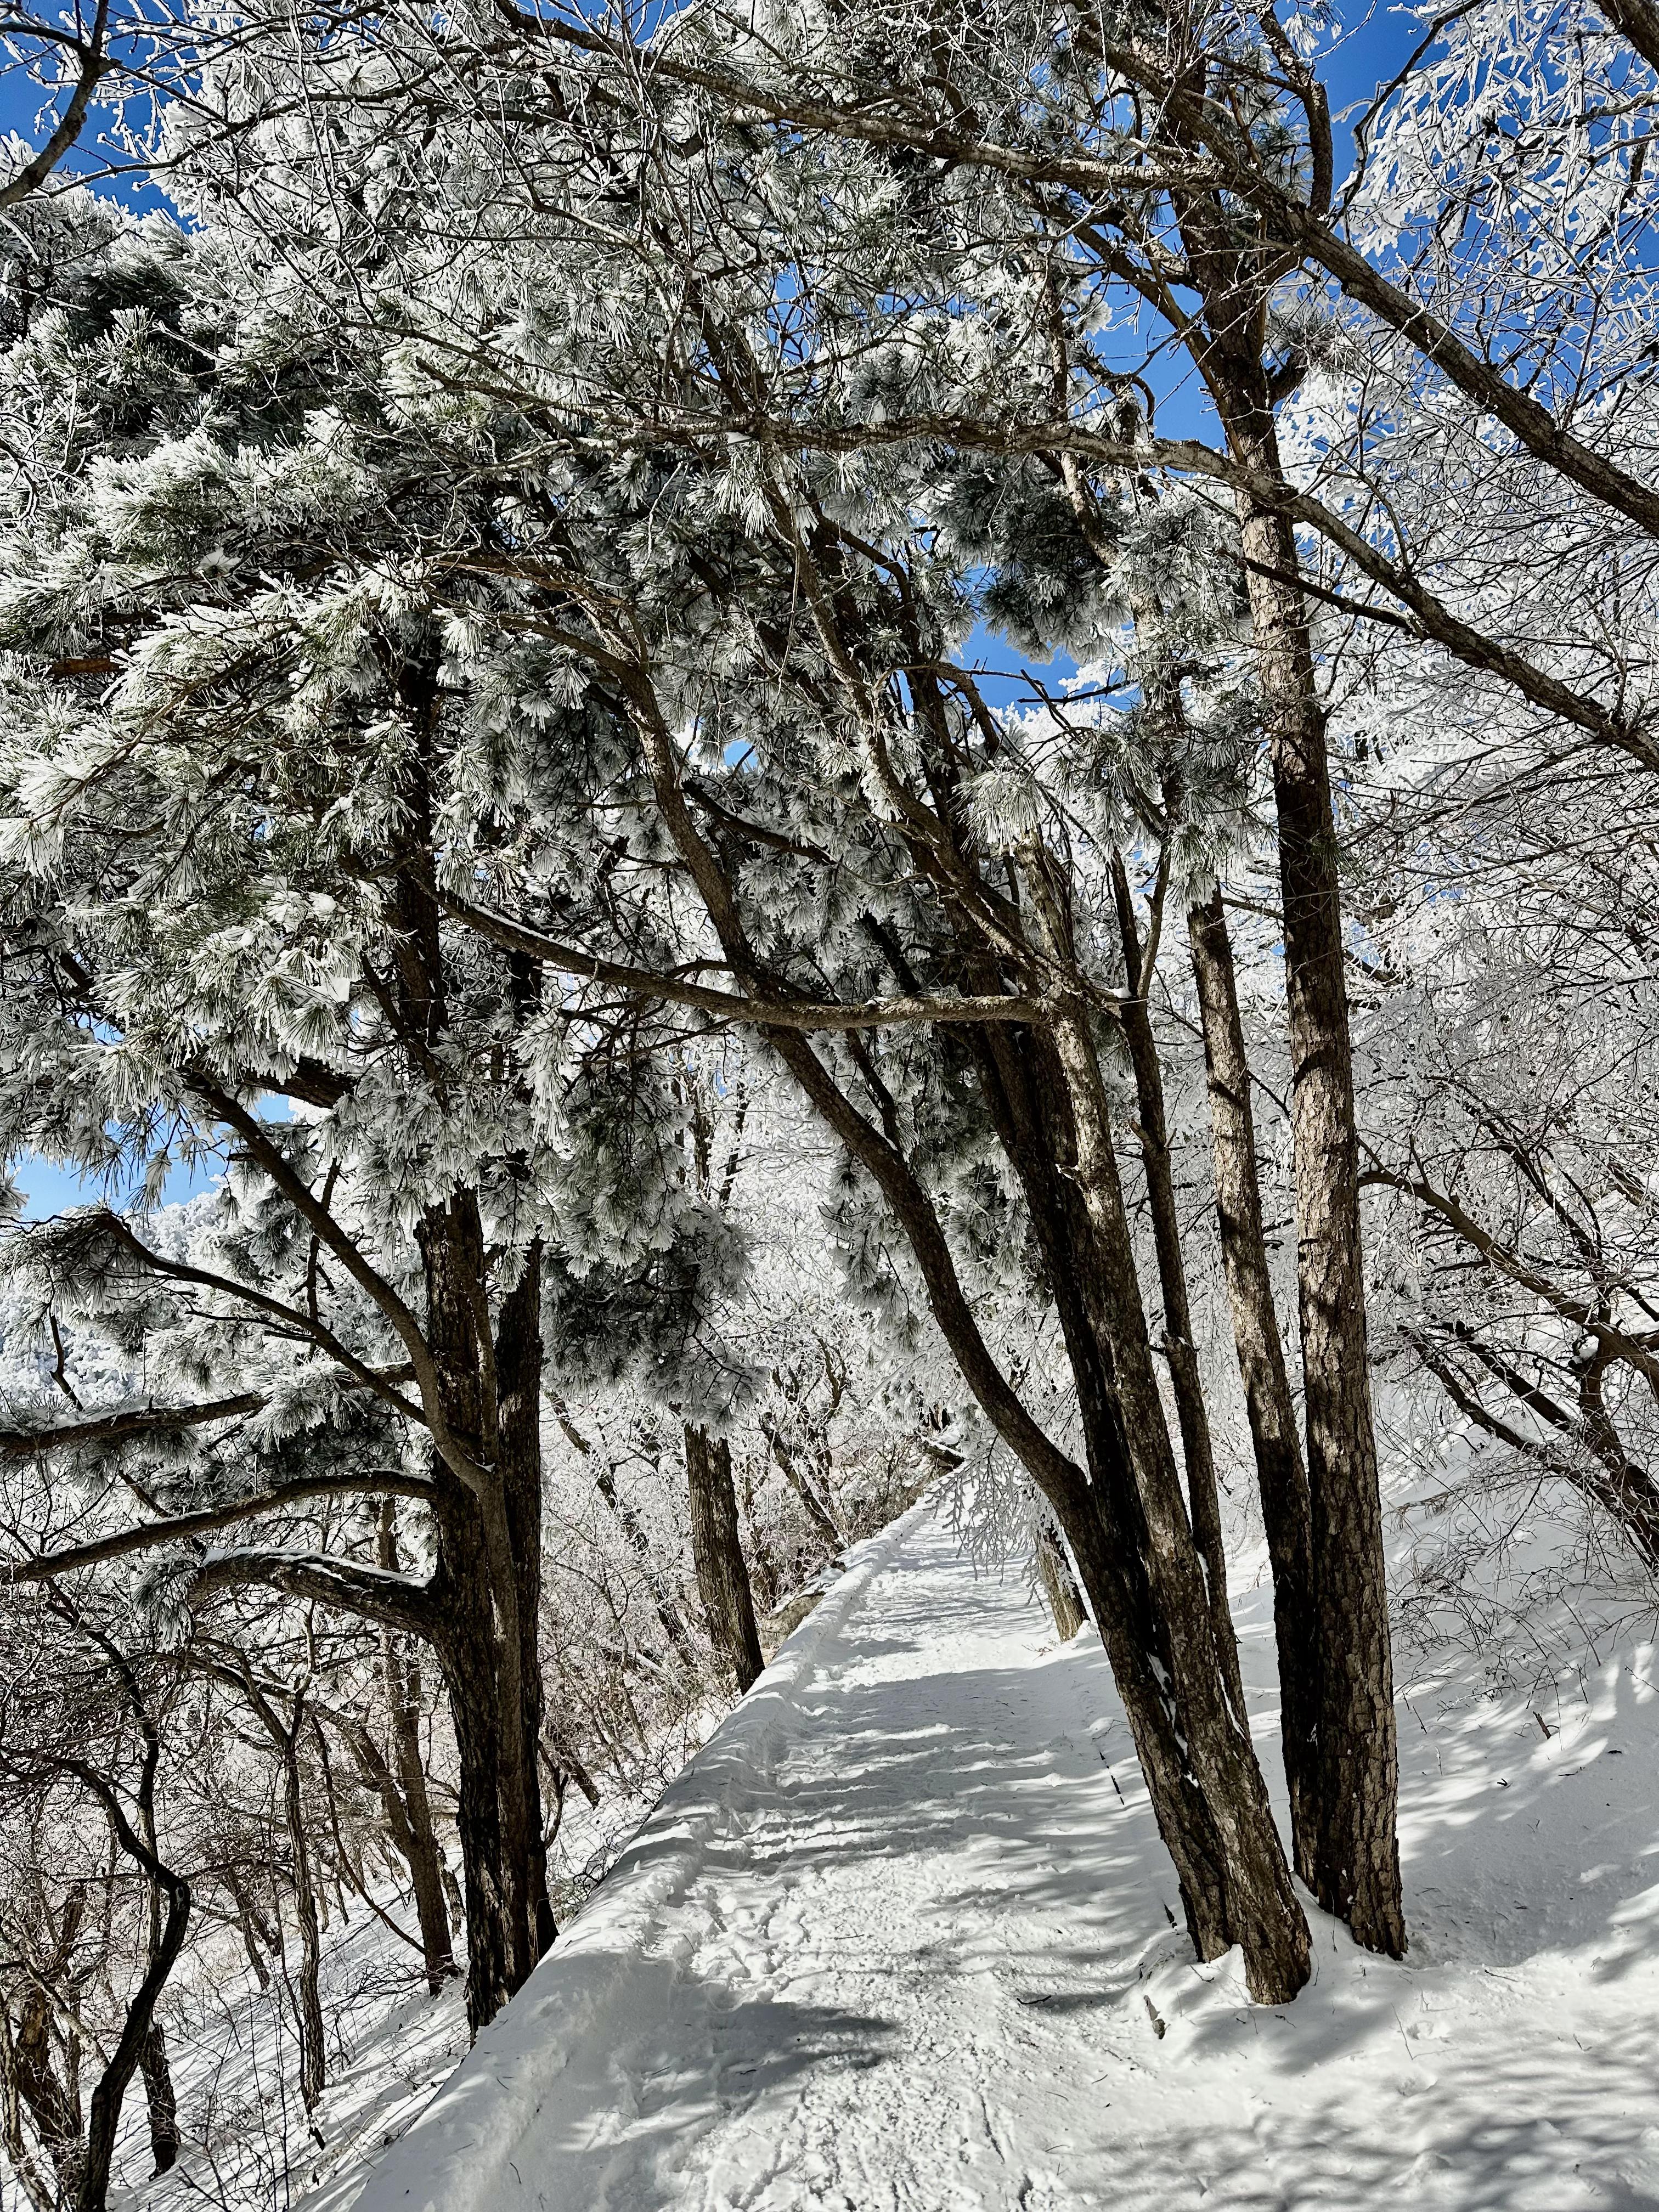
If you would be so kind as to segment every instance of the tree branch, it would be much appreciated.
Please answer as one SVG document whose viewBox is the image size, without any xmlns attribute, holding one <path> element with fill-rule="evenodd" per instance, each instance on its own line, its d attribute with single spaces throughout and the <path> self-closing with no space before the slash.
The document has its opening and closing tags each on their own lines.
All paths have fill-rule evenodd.
<svg viewBox="0 0 1659 2212">
<path fill-rule="evenodd" d="M 584 978 L 708 1013 L 720 1018 L 777 1030 L 823 1032 L 926 1024 L 1036 1023 L 1047 1019 L 1048 1007 L 1039 998 L 995 995 L 952 999 L 902 998 L 848 1005 L 812 1000 L 763 1000 L 714 989 L 599 957 L 550 939 L 501 915 L 440 892 L 439 900 L 445 911 L 498 945 Z"/>
<path fill-rule="evenodd" d="M 388 1470 L 363 1474 L 304 1477 L 228 1504 L 134 1526 L 85 1544 L 0 1565 L 0 1579 L 15 1584 L 42 1583 L 114 1559 L 181 1541 L 317 1497 L 401 1495 L 429 1499 L 434 1494 L 432 1484 L 420 1477 Z"/>
</svg>

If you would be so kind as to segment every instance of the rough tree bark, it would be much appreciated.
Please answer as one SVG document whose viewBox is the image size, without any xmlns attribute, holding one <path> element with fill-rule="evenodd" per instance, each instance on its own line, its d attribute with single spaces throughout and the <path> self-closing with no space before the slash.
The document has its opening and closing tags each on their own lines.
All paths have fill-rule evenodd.
<svg viewBox="0 0 1659 2212">
<path fill-rule="evenodd" d="M 63 2201 L 72 2201 L 78 2190 L 85 2163 L 82 2111 L 53 2063 L 51 2037 L 51 2007 L 43 1990 L 31 1985 L 24 1994 L 15 2035 L 9 2032 L 10 2077 L 17 2094 L 28 2112 L 38 2140 L 48 2156 Z"/>
<path fill-rule="evenodd" d="M 1051 1289 L 1062 1309 L 1087 1295 L 1086 1333 L 1073 1348 L 1074 1373 L 1097 1396 L 1088 1476 L 1051 1443 L 992 1357 L 964 1296 L 937 1211 L 908 1165 L 878 1073 L 866 1076 L 883 1126 L 866 1117 L 799 1030 L 766 1026 L 761 1034 L 885 1199 L 920 1269 L 933 1316 L 965 1381 L 1000 1435 L 1054 1505 L 1078 1564 L 1120 1686 L 1164 1839 L 1175 1858 L 1193 1940 L 1206 1958 L 1240 1942 L 1252 1995 L 1273 2003 L 1292 1996 L 1310 1972 L 1309 1939 L 1251 1747 L 1227 1704 L 1201 1566 L 1190 1537 L 1141 1322 L 1139 1355 L 1121 1294 L 1122 1254 L 1110 1249 L 1115 1170 L 1099 1126 L 1098 1069 L 1070 1037 L 1072 1066 L 1054 1047 L 1068 1023 L 1086 1025 L 1086 1015 L 1057 1003 L 1052 1025 L 1027 1033 L 1026 1056 L 1048 1049 L 1069 1107 L 1082 1100 L 1091 1124 L 1066 1151 L 1073 1203 L 1095 1238 L 1079 1279 L 1071 1249 L 1051 1269 Z M 723 860 L 701 830 L 681 785 L 678 752 L 646 678 L 630 676 L 629 696 L 660 811 L 739 983 L 748 989 L 763 978 Z M 954 853 L 949 802 L 928 813 L 911 793 L 895 793 L 895 811 L 909 825 L 919 864 L 940 876 L 974 915 L 982 897 Z M 802 584 L 838 665 L 848 655 L 825 609 L 823 579 L 805 573 Z M 962 948 L 969 988 L 987 947 L 969 919 Z M 1158 1434 L 1136 1439 L 1140 1464 L 1131 1464 L 1129 1437 L 1145 1411 L 1148 1380 Z M 1059 1157 L 1051 1128 L 1030 1171 L 1053 1180 Z M 869 731 L 872 774 L 891 781 L 882 738 Z M 1120 1351 L 1129 1355 L 1135 1405 L 1123 1403 Z M 1006 1028 L 994 1025 L 1001 1051 L 1012 1050 Z"/>
<path fill-rule="evenodd" d="M 1206 902 L 1188 910 L 1188 926 L 1206 1054 L 1220 1245 L 1272 1567 L 1281 1700 L 1281 1741 L 1290 1800 L 1294 1861 L 1298 1875 L 1313 1887 L 1317 1831 L 1318 1649 L 1313 1601 L 1310 1504 L 1266 1248 L 1248 1060 L 1224 908 L 1218 888 Z"/>
<path fill-rule="evenodd" d="M 145 2092 L 155 2177 L 164 2175 L 176 2164 L 180 2147 L 176 2094 L 171 2075 L 163 2027 L 155 2021 L 146 2037 L 140 2051 L 140 2069 Z"/>
<path fill-rule="evenodd" d="M 1318 1817 L 1311 1886 L 1324 1907 L 1346 1919 L 1360 1942 L 1392 1956 L 1407 1947 L 1396 1832 L 1398 1766 L 1378 1469 L 1371 1407 L 1358 1202 L 1358 1164 L 1335 835 L 1326 743 L 1294 532 L 1283 512 L 1241 490 L 1237 502 L 1276 802 L 1291 1057 L 1298 1239 L 1298 1279 L 1318 1671 Z M 1248 356 L 1213 354 L 1207 377 L 1234 456 L 1271 483 L 1285 479 L 1259 344 Z M 1210 320 L 1236 331 L 1246 310 L 1237 301 L 1229 315 Z M 1243 328 L 1258 327 L 1254 305 Z"/>
<path fill-rule="evenodd" d="M 276 1736 L 283 1760 L 284 1816 L 289 1845 L 290 1868 L 301 1942 L 301 1968 L 295 1996 L 301 2055 L 300 2088 L 304 2108 L 309 2116 L 320 2100 L 325 2077 L 325 2028 L 320 1998 L 320 1926 L 307 1825 L 303 1781 L 298 1754 L 298 1741 L 305 1717 L 305 1699 L 296 1694 L 289 1726 L 284 1728 L 270 1712 L 268 1722 Z"/>
<path fill-rule="evenodd" d="M 698 1425 L 684 1425 L 684 1450 L 690 1496 L 692 1548 L 699 1589 L 716 1654 L 741 1694 L 747 1693 L 763 1668 L 747 1566 L 742 1551 L 729 1444 Z"/>
<path fill-rule="evenodd" d="M 156 2005 L 183 1946 L 191 1906 L 189 1881 L 167 1865 L 132 1827 L 113 1790 L 100 1778 L 77 1765 L 75 1770 L 100 1799 L 121 1849 L 137 1863 L 166 1899 L 164 1920 L 140 1985 L 129 2004 L 121 2032 L 91 2099 L 84 2166 L 75 2200 L 76 2212 L 106 2212 L 112 2162 L 123 2101 L 153 2027 Z M 147 1756 L 146 1776 L 153 1788 L 154 1759 Z"/>
<path fill-rule="evenodd" d="M 417 1232 L 425 1261 L 428 1331 L 451 1429 L 496 1476 L 497 1489 L 481 1499 L 434 1454 L 432 1465 L 439 1556 L 433 1589 L 434 1641 L 448 1692 L 460 1771 L 457 1822 L 465 1872 L 468 1940 L 468 2017 L 476 2033 L 522 1986 L 551 1936 L 534 1738 L 526 1741 L 525 1705 L 531 1705 L 539 1735 L 539 1665 L 533 1659 L 532 1601 L 539 1599 L 539 1439 L 526 1436 L 526 1407 L 539 1392 L 538 1267 L 503 1302 L 497 1336 L 490 1337 L 482 1231 L 473 1195 L 463 1192 L 428 1214 Z"/>
<path fill-rule="evenodd" d="M 1184 1458 L 1192 1529 L 1205 1570 L 1217 1646 L 1230 1700 L 1242 1720 L 1246 1709 L 1235 1630 L 1228 1596 L 1226 1561 L 1214 1457 L 1192 1319 L 1176 1204 L 1160 1058 L 1148 1002 L 1157 945 L 1140 941 L 1125 865 L 1115 852 L 1112 856 L 1114 893 L 1127 988 L 1119 1012 L 1135 1084 L 1139 1142 L 1152 1226 L 1169 1364 Z"/>
<path fill-rule="evenodd" d="M 381 1685 L 387 1711 L 392 1771 L 370 1778 L 376 1781 L 388 1819 L 409 1868 L 429 1990 L 435 1995 L 456 1971 L 440 1871 L 440 1850 L 433 1822 L 420 1738 L 422 1695 L 419 1663 L 407 1639 L 388 1626 L 381 1627 Z M 380 1504 L 377 1530 L 377 1563 L 394 1573 L 400 1568 L 393 1500 Z"/>
<path fill-rule="evenodd" d="M 1070 1642 L 1083 1625 L 1085 1615 L 1082 1600 L 1063 1549 L 1048 1528 L 1039 1529 L 1036 1547 L 1036 1564 L 1060 1641 Z"/>
</svg>

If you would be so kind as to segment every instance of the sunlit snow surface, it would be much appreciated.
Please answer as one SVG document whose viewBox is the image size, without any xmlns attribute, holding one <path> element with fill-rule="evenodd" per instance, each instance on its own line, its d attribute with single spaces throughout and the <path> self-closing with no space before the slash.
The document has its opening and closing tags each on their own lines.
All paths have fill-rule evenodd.
<svg viewBox="0 0 1659 2212">
<path fill-rule="evenodd" d="M 1017 1577 L 975 1577 L 939 1509 L 927 1502 L 871 1544 L 671 1792 L 534 1980 L 376 2169 L 315 2196 L 316 2212 L 471 2212 L 522 2204 L 561 2212 L 951 2212 L 951 2208 L 1421 2206 L 1536 2212 L 1659 2205 L 1659 1803 L 1655 1650 L 1645 1643 L 1589 1680 L 1590 1702 L 1535 1717 L 1533 1698 L 1487 1698 L 1467 1679 L 1415 1690 L 1401 1713 L 1412 1957 L 1399 1966 L 1360 1954 L 1337 1924 L 1315 1915 L 1316 1983 L 1289 2008 L 1247 2006 L 1236 1956 L 1200 1968 L 1166 1917 L 1178 1904 L 1093 1632 L 1062 1650 Z M 1270 1678 L 1267 1607 L 1242 1606 L 1248 1672 Z M 1264 1698 L 1258 1733 L 1275 1778 L 1274 1712 Z"/>
</svg>

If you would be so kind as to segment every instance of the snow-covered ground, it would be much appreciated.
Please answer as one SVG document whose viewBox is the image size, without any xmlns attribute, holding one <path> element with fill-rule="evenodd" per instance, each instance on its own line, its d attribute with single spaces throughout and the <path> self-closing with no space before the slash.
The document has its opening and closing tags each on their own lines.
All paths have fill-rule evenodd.
<svg viewBox="0 0 1659 2212">
<path fill-rule="evenodd" d="M 415 2124 L 367 2175 L 337 2179 L 309 2200 L 313 2212 L 483 2212 L 524 2204 L 558 2212 L 1004 2212 L 1382 2205 L 1519 2212 L 1659 2206 L 1659 1667 L 1650 1642 L 1604 1657 L 1581 1698 L 1486 1692 L 1474 1665 L 1410 1684 L 1400 1716 L 1412 1956 L 1399 1966 L 1358 1953 L 1340 1926 L 1315 1914 L 1316 1982 L 1288 2008 L 1249 2007 L 1235 1958 L 1200 1968 L 1170 1919 L 1179 1907 L 1093 1632 L 1064 1650 L 1018 1577 L 975 1576 L 938 1504 L 927 1501 L 852 1555 L 848 1571 L 662 1802 L 556 1951 Z M 1268 1601 L 1261 1590 L 1239 1602 L 1248 1674 L 1272 1680 Z M 1273 1706 L 1264 1692 L 1257 1720 L 1269 1774 L 1277 1777 Z"/>
</svg>

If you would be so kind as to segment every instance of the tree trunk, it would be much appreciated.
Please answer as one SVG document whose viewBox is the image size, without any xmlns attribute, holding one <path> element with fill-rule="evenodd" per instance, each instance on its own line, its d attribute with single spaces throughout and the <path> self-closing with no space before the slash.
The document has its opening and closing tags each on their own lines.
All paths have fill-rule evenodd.
<svg viewBox="0 0 1659 2212">
<path fill-rule="evenodd" d="M 1071 1093 L 1054 1041 L 1036 1031 L 1024 1042 L 1001 1036 L 973 1039 L 985 1095 L 1003 1146 L 1021 1178 L 1068 1353 L 1088 1455 L 1088 1481 L 1056 1453 L 1046 1467 L 1026 1463 L 1056 1512 L 1112 1666 L 1163 1839 L 1175 1863 L 1188 1930 L 1200 1958 L 1213 1958 L 1237 1942 L 1244 1945 L 1250 1990 L 1261 2002 L 1287 2001 L 1306 1979 L 1309 1960 L 1307 1928 L 1293 1893 L 1248 1737 L 1232 1760 L 1198 1760 L 1188 1702 L 1208 1656 L 1212 1711 L 1231 1725 L 1202 1575 L 1184 1524 L 1176 1533 L 1175 1549 L 1188 1558 L 1188 1597 L 1201 1593 L 1205 1602 L 1178 1618 L 1159 1582 L 1157 1541 L 1132 1462 L 1114 1343 L 1125 1324 L 1107 1312 L 1109 1268 L 1084 1200 Z M 1164 1540 L 1180 1504 L 1170 1467 L 1166 1485 Z M 1143 1324 L 1141 1360 L 1155 1401 Z M 1192 1647 L 1182 1659 L 1176 1641 L 1184 1635 Z M 1125 1224 L 1120 1265 L 1128 1261 Z"/>
<path fill-rule="evenodd" d="M 1274 1615 L 1281 1697 L 1281 1741 L 1291 1808 L 1294 1862 L 1299 1876 L 1313 1887 L 1317 1829 L 1318 1654 L 1313 1600 L 1310 1508 L 1285 1360 L 1275 1310 L 1265 1239 L 1248 1060 L 1224 909 L 1218 888 L 1204 905 L 1190 908 L 1188 925 L 1204 1037 L 1221 1249 L 1273 1578 Z"/>
<path fill-rule="evenodd" d="M 542 1564 L 543 1482 L 541 1453 L 543 1344 L 540 1327 L 543 1249 L 538 1239 L 526 1251 L 520 1282 L 501 1300 L 495 1347 L 501 1468 L 507 1523 L 514 1564 L 519 1640 L 518 1758 L 522 1780 L 524 1857 L 532 1936 L 531 1966 L 550 1949 L 557 1932 L 548 1891 L 538 1760 L 543 1726 L 544 1693 L 539 1644 Z"/>
<path fill-rule="evenodd" d="M 1112 855 L 1115 896 L 1128 990 L 1119 1011 L 1135 1081 L 1139 1141 L 1147 1193 L 1164 1320 L 1165 1342 L 1185 1464 L 1192 1530 L 1204 1568 L 1222 1674 L 1236 1715 L 1245 1723 L 1246 1705 L 1227 1586 L 1227 1569 L 1212 1446 L 1190 1311 L 1171 1162 L 1162 1072 L 1149 1003 L 1153 947 L 1141 945 L 1124 864 L 1117 854 Z"/>
<path fill-rule="evenodd" d="M 82 2118 L 76 2101 L 59 2078 L 52 2055 L 51 2008 L 45 1992 L 33 1985 L 25 1994 L 11 2053 L 17 2091 L 27 2108 L 38 2139 L 46 2153 L 65 2201 L 77 2190 L 84 2167 L 85 2148 L 82 2130 Z"/>
<path fill-rule="evenodd" d="M 0 2003 L 0 2148 L 32 2212 L 56 2212 L 63 2193 L 42 2167 L 25 2139 L 21 2118 L 26 2102 L 20 2071 L 18 2045 L 7 2009 Z"/>
<path fill-rule="evenodd" d="M 763 1668 L 747 1567 L 742 1553 L 729 1444 L 722 1438 L 711 1438 L 707 1429 L 689 1424 L 684 1426 L 684 1448 L 690 1494 L 692 1545 L 699 1589 L 716 1656 L 742 1695 L 752 1686 Z"/>
<path fill-rule="evenodd" d="M 157 1942 L 151 1948 L 147 1971 L 130 2005 L 118 2041 L 92 2097 L 84 2166 L 76 2200 L 76 2212 L 106 2212 L 112 2155 L 124 2097 L 151 2032 L 156 2005 L 183 1946 L 190 1914 L 191 1893 L 188 1881 L 169 1869 L 131 1830 L 112 1791 L 103 1801 L 123 1850 L 137 1861 L 166 1895 L 166 1917 Z"/>
<path fill-rule="evenodd" d="M 1036 1563 L 1060 1641 L 1069 1642 L 1082 1626 L 1085 1617 L 1081 1598 L 1064 1551 L 1047 1527 L 1039 1529 L 1036 1547 Z"/>
<path fill-rule="evenodd" d="M 395 1783 L 384 1761 L 370 1774 L 409 1869 L 429 1991 L 435 1995 L 457 1972 L 439 1870 L 440 1856 L 431 1812 L 420 1738 L 422 1694 L 419 1665 L 414 1651 L 402 1634 L 386 1626 L 381 1632 L 381 1672 Z M 392 1500 L 381 1503 L 377 1534 L 377 1559 L 381 1568 L 395 1573 L 400 1566 Z"/>
<path fill-rule="evenodd" d="M 776 1419 L 768 1413 L 760 1418 L 761 1430 L 773 1458 L 831 1553 L 838 1552 L 846 1541 L 845 1534 L 785 1439 Z"/>
<path fill-rule="evenodd" d="M 999 1434 L 1054 1505 L 1077 1563 L 1119 1684 L 1163 1835 L 1175 1858 L 1191 1932 L 1204 1957 L 1241 1942 L 1252 1995 L 1263 2002 L 1288 2000 L 1308 1978 L 1310 1942 L 1250 1746 L 1226 1706 L 1206 1595 L 1178 1491 L 1172 1482 L 1178 1539 L 1164 1490 L 1155 1481 L 1156 1526 L 1146 1510 L 1125 1448 L 1125 1419 L 1109 1358 L 1116 1346 L 1093 1326 L 1106 1294 L 1098 1267 L 1079 1286 L 1070 1249 L 1050 1256 L 1050 1291 L 1077 1328 L 1080 1292 L 1093 1301 L 1073 1353 L 1079 1395 L 1092 1394 L 1090 1479 L 1045 1434 L 990 1353 L 965 1294 L 937 1210 L 908 1164 L 877 1073 L 866 1076 L 883 1125 L 860 1112 L 805 1036 L 775 1028 L 762 1033 L 810 1101 L 884 1197 L 921 1271 L 933 1315 L 963 1376 Z M 629 702 L 663 819 L 696 884 L 734 975 L 745 989 L 759 973 L 725 865 L 696 823 L 680 784 L 679 753 L 643 677 L 630 682 Z M 969 1035 L 966 1048 L 981 1055 L 1001 1135 L 1025 1086 L 1022 1059 L 1055 1054 L 1046 1027 L 1018 1036 Z M 1019 1173 L 1050 1197 L 1051 1228 L 1073 1212 L 1091 1229 L 1087 1211 L 1054 1190 L 1061 1157 L 1051 1127 L 1024 1146 Z M 958 946 L 969 988 L 1002 988 L 975 922 L 966 924 Z M 968 865 L 939 860 L 938 846 L 953 836 L 948 794 L 915 842 L 923 869 Z M 1196 1595 L 1202 1635 L 1197 1649 L 1180 1652 L 1193 1621 L 1172 1619 L 1152 1576 L 1155 1562 L 1181 1598 Z M 891 775 L 878 738 L 871 736 L 873 774 Z M 813 609 L 822 628 L 829 623 L 820 587 Z"/>
<path fill-rule="evenodd" d="M 1290 1042 L 1298 1236 L 1298 1281 L 1319 1677 L 1319 1799 L 1313 1887 L 1325 1908 L 1347 1919 L 1358 1941 L 1393 1956 L 1407 1947 L 1397 1846 L 1397 1753 L 1378 1472 L 1370 1397 L 1358 1205 L 1358 1149 L 1334 825 L 1325 738 L 1292 526 L 1280 511 L 1240 490 L 1237 499 L 1263 702 L 1268 724 L 1277 812 Z M 1233 454 L 1259 476 L 1285 480 L 1266 387 L 1237 389 L 1214 373 L 1210 380 Z"/>
<path fill-rule="evenodd" d="M 301 2055 L 300 2094 L 308 2116 L 321 2099 L 325 2076 L 325 2029 L 320 1999 L 320 1927 L 306 1821 L 303 1787 L 297 1747 L 303 1717 L 303 1700 L 296 1697 L 290 1729 L 284 1733 L 282 1744 L 284 1784 L 284 1808 L 290 1856 L 290 1868 L 301 1948 L 301 1968 L 295 1996 Z"/>
<path fill-rule="evenodd" d="M 535 1642 L 540 1583 L 539 1258 L 531 1255 L 519 1285 L 503 1299 L 495 1339 L 483 1327 L 489 1313 L 482 1230 L 473 1195 L 463 1192 L 427 1215 L 419 1231 L 427 1279 L 427 1329 L 450 1427 L 497 1480 L 483 1496 L 465 1486 L 436 1453 L 432 1466 L 440 1559 L 434 1589 L 437 1648 L 449 1697 L 460 1768 L 457 1822 L 465 1879 L 468 2017 L 475 2034 L 524 1984 L 550 1935 L 536 1758 L 540 1716 L 540 1678 Z M 526 1708 L 536 1733 L 526 1736 Z"/>
<path fill-rule="evenodd" d="M 140 2068 L 145 2090 L 155 2177 L 164 2175 L 176 2164 L 180 2147 L 176 2096 L 167 2053 L 164 2030 L 157 2021 L 151 2027 L 140 2050 Z"/>
</svg>

